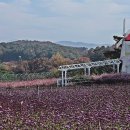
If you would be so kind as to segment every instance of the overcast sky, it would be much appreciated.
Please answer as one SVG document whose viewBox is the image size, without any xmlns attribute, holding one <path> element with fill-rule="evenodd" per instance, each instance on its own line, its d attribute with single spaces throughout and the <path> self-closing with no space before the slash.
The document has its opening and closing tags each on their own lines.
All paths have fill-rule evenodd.
<svg viewBox="0 0 130 130">
<path fill-rule="evenodd" d="M 116 34 L 122 35 L 122 23 L 124 18 L 126 18 L 126 22 L 127 28 L 130 28 L 130 0 L 0 0 L 0 41 L 28 40 L 36 40 L 47 41 L 45 40 L 54 41 L 59 41 L 64 40 L 77 41 L 93 43 L 99 43 L 111 44 L 114 42 L 112 36 Z"/>
</svg>

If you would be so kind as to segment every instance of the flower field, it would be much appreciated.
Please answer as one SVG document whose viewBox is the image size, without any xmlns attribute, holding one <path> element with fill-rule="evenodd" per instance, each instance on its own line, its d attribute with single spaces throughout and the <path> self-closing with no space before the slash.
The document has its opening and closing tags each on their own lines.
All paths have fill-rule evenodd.
<svg viewBox="0 0 130 130">
<path fill-rule="evenodd" d="M 8 87 L 12 88 L 19 87 L 25 87 L 40 86 L 48 86 L 55 85 L 57 81 L 57 79 L 55 78 L 51 78 L 53 79 L 38 79 L 32 80 L 28 81 L 30 80 L 24 81 L 20 81 L 6 82 L 0 82 L 0 87 Z"/>
<path fill-rule="evenodd" d="M 0 130 L 130 130 L 130 85 L 119 86 L 113 85 L 114 86 L 104 85 L 92 85 L 91 87 L 81 86 L 82 87 L 77 86 L 73 87 L 46 89 L 41 89 L 38 95 L 36 88 L 30 89 L 1 89 L 0 92 Z"/>
<path fill-rule="evenodd" d="M 127 73 L 122 74 L 118 73 L 120 74 L 115 74 L 111 73 L 113 74 L 106 74 L 98 75 L 94 75 L 91 77 L 93 81 L 95 81 L 97 83 L 103 83 L 110 84 L 125 83 L 130 83 L 130 74 L 125 74 Z"/>
</svg>

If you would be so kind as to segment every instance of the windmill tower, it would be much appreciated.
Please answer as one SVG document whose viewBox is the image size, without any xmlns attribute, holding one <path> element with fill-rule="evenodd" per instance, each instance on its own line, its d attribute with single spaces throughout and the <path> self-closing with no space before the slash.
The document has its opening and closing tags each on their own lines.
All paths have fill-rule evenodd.
<svg viewBox="0 0 130 130">
<path fill-rule="evenodd" d="M 122 39 L 119 40 L 116 44 L 116 48 L 119 48 L 121 45 L 121 52 L 120 59 L 122 62 L 122 67 L 121 72 L 124 73 L 129 73 L 130 75 L 130 28 L 125 34 L 125 20 L 124 18 L 123 25 L 123 35 Z"/>
<path fill-rule="evenodd" d="M 122 71 L 120 72 L 129 73 L 130 73 L 130 30 L 128 30 L 124 35 L 124 37 L 122 41 L 123 41 L 122 44 L 122 46 L 120 58 L 122 61 Z"/>
</svg>

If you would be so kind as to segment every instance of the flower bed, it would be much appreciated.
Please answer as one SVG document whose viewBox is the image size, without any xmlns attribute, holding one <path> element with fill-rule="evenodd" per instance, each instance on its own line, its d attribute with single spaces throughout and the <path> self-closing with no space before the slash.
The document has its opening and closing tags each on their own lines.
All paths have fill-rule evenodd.
<svg viewBox="0 0 130 130">
<path fill-rule="evenodd" d="M 100 86 L 96 85 L 91 88 L 86 88 L 86 86 L 80 88 L 75 86 L 75 88 L 66 88 L 46 89 L 40 90 L 39 95 L 35 89 L 23 90 L 13 89 L 9 91 L 5 90 L 0 90 L 0 129 L 11 129 L 15 130 L 19 129 L 23 130 L 28 129 L 34 129 L 41 130 L 39 129 L 52 130 L 54 129 L 59 130 L 125 130 L 130 130 L 130 86 L 114 86 L 116 85 L 110 86 L 109 85 L 103 86 L 105 85 Z"/>
<path fill-rule="evenodd" d="M 7 82 L 0 82 L 0 87 L 25 87 L 40 86 L 51 86 L 56 84 L 57 80 L 58 79 L 52 78 L 54 79 L 41 79 L 43 80 L 40 79 L 28 81 L 21 81 Z"/>
</svg>

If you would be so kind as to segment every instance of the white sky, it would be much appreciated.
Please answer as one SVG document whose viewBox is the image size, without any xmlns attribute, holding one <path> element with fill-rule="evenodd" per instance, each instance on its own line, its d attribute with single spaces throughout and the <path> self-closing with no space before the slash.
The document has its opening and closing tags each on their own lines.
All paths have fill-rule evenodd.
<svg viewBox="0 0 130 130">
<path fill-rule="evenodd" d="M 52 41 L 59 41 L 63 40 L 78 41 L 92 43 L 112 44 L 114 42 L 112 36 L 117 34 L 118 35 L 122 35 L 122 23 L 124 18 L 126 18 L 127 29 L 130 28 L 130 0 L 0 0 L 0 42 L 4 41 L 25 40 L 39 40 L 43 41 L 47 40 Z"/>
</svg>

